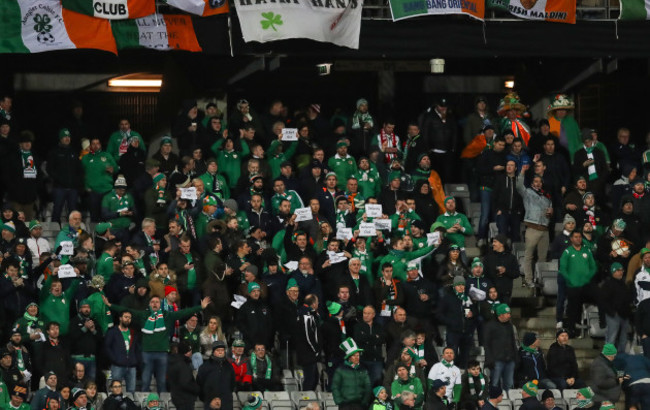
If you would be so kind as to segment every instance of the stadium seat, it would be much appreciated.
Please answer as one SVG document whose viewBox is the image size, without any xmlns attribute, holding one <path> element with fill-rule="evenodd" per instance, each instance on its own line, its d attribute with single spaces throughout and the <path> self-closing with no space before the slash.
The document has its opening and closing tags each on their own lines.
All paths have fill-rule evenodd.
<svg viewBox="0 0 650 410">
<path fill-rule="evenodd" d="M 257 396 L 261 398 L 265 397 L 261 391 L 243 391 L 237 393 L 238 397 L 238 399 L 242 405 L 242 406 L 246 404 L 250 395 Z"/>
<path fill-rule="evenodd" d="M 304 407 L 310 402 L 315 401 L 319 401 L 317 394 L 313 391 L 295 391 L 290 393 L 291 399 L 294 405 L 298 408 Z"/>
<path fill-rule="evenodd" d="M 334 408 L 338 408 L 338 407 L 334 401 L 332 392 L 324 392 L 320 391 L 322 392 L 318 392 L 318 396 L 321 403 L 323 403 L 325 408 L 328 409 Z"/>
<path fill-rule="evenodd" d="M 571 399 L 575 399 L 578 391 L 578 389 L 564 389 L 562 392 L 562 399 L 563 397 L 566 401 L 570 402 Z"/>
<path fill-rule="evenodd" d="M 498 409 L 501 410 L 513 410 L 512 406 L 512 402 L 508 399 L 504 398 L 500 404 L 499 402 Z"/>
<path fill-rule="evenodd" d="M 598 307 L 594 305 L 585 305 L 583 313 L 583 322 L 586 322 L 589 336 L 593 338 L 604 338 L 606 334 L 606 328 L 600 326 L 600 321 Z"/>
<path fill-rule="evenodd" d="M 287 407 L 292 408 L 292 403 L 290 395 L 287 391 L 266 391 L 264 394 L 264 400 L 267 401 L 272 409 L 277 408 L 283 407 Z"/>
<path fill-rule="evenodd" d="M 150 393 L 148 392 L 135 392 L 134 395 L 134 402 L 138 405 L 143 406 L 141 407 L 146 407 L 146 403 L 145 403 L 147 398 Z"/>
<path fill-rule="evenodd" d="M 522 399 L 522 390 L 520 389 L 510 389 L 508 392 L 508 397 L 511 401 L 512 400 Z"/>
</svg>

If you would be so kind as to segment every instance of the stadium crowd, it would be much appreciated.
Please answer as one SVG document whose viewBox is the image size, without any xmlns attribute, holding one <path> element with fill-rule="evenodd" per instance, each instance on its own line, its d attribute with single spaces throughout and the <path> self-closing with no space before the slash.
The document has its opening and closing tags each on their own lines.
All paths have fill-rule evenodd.
<svg viewBox="0 0 650 410">
<path fill-rule="evenodd" d="M 60 129 L 57 147 L 39 159 L 32 148 L 48 135 L 36 138 L 6 95 L 0 98 L 1 239 L 0 316 L 0 409 L 159 409 L 168 405 L 158 394 L 169 392 L 175 409 L 193 409 L 197 400 L 210 409 L 237 407 L 232 392 L 283 390 L 283 369 L 300 369 L 301 390 L 327 389 L 340 409 L 496 409 L 511 388 L 521 389 L 521 409 L 555 409 L 553 389 L 576 389 L 577 408 L 613 409 L 624 391 L 627 408 L 650 408 L 650 133 L 643 146 L 630 142 L 630 130 L 621 127 L 610 145 L 602 143 L 596 130 L 579 127 L 573 115 L 574 103 L 567 95 L 554 95 L 544 117 L 534 124 L 516 93 L 507 94 L 493 113 L 484 97 L 477 97 L 474 112 L 458 119 L 442 97 L 407 124 L 373 116 L 368 100 L 359 99 L 351 116 L 338 111 L 326 119 L 317 103 L 292 112 L 277 99 L 261 115 L 243 98 L 227 116 L 213 102 L 200 109 L 195 101 L 185 101 L 169 135 L 147 141 L 122 118 L 111 136 L 87 135 L 80 120 Z M 556 342 L 542 352 L 539 333 L 519 331 L 510 318 L 514 284 L 536 290 L 535 263 L 558 259 Z M 579 336 L 584 302 L 597 305 L 606 343 L 586 374 L 580 371 L 570 339 Z M 472 215 L 469 204 L 444 189 L 461 182 L 481 211 Z M 142 404 L 134 402 L 126 393 L 153 391 Z M 511 248 L 522 241 L 526 252 L 521 265 Z M 262 398 L 251 395 L 244 408 L 260 408 Z M 644 356 L 629 347 L 639 340 Z"/>
</svg>

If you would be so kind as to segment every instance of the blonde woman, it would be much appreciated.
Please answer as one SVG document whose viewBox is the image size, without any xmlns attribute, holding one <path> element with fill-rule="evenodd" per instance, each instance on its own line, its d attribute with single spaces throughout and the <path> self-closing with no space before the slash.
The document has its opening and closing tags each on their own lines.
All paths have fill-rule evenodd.
<svg viewBox="0 0 650 410">
<path fill-rule="evenodd" d="M 200 335 L 201 350 L 204 360 L 209 359 L 212 353 L 212 346 L 214 342 L 218 340 L 226 343 L 226 349 L 227 347 L 227 341 L 224 332 L 223 332 L 221 319 L 217 316 L 212 316 L 205 327 L 202 331 Z"/>
</svg>

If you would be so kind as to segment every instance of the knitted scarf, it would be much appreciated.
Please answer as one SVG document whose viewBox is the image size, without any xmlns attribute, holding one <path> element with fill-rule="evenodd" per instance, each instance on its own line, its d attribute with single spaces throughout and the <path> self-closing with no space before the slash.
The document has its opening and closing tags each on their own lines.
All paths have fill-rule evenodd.
<svg viewBox="0 0 650 410">
<path fill-rule="evenodd" d="M 363 113 L 357 110 L 353 115 L 352 120 L 352 128 L 355 129 L 362 128 L 362 123 L 369 123 L 373 124 L 374 122 L 372 117 L 369 112 Z"/>
<path fill-rule="evenodd" d="M 445 367 L 450 368 L 454 365 L 454 361 L 448 362 L 444 359 L 442 359 L 441 362 Z"/>
<path fill-rule="evenodd" d="M 264 379 L 269 380 L 271 379 L 272 371 L 272 366 L 270 358 L 267 356 L 265 356 L 266 368 Z M 257 362 L 258 360 L 255 354 L 252 354 L 250 360 L 253 373 L 253 375 L 257 375 Z"/>
<path fill-rule="evenodd" d="M 345 364 L 349 366 L 353 369 L 357 369 L 359 366 L 359 364 L 352 364 L 349 360 L 345 360 Z"/>
<path fill-rule="evenodd" d="M 456 295 L 461 301 L 463 306 L 467 306 L 469 299 L 468 301 L 468 296 L 463 292 L 457 292 L 454 288 L 454 292 Z"/>
<path fill-rule="evenodd" d="M 20 149 L 23 168 L 23 174 L 24 178 L 35 179 L 37 175 L 37 171 L 34 165 L 34 159 L 31 151 L 27 151 Z"/>
<path fill-rule="evenodd" d="M 168 299 L 164 298 L 162 304 L 162 310 L 171 312 L 175 312 L 178 311 L 178 305 L 175 303 L 171 304 L 166 300 Z M 180 322 L 181 321 L 177 320 L 174 323 L 174 329 L 172 337 L 172 341 L 175 342 L 179 342 L 180 340 Z"/>
<path fill-rule="evenodd" d="M 471 375 L 468 375 L 468 381 L 470 392 L 470 394 L 474 397 L 479 397 L 484 394 L 486 386 L 486 384 L 484 376 L 481 372 L 478 377 L 479 377 L 481 386 L 479 391 L 476 390 L 475 383 L 475 377 Z"/>
<path fill-rule="evenodd" d="M 159 332 L 164 332 L 166 329 L 165 325 L 164 316 L 162 310 L 156 311 L 151 311 L 150 316 L 146 320 L 142 329 L 141 328 L 142 333 L 147 334 L 151 334 Z"/>
<path fill-rule="evenodd" d="M 640 194 L 635 192 L 632 193 L 632 194 L 635 199 L 639 199 L 644 197 L 645 193 L 645 190 L 644 192 Z"/>
<path fill-rule="evenodd" d="M 153 187 L 155 191 L 156 189 L 157 194 L 157 198 L 156 203 L 161 206 L 165 205 L 166 202 L 165 197 L 165 193 L 166 189 L 163 185 L 162 187 L 159 180 L 158 182 L 154 182 L 154 186 Z"/>
<path fill-rule="evenodd" d="M 585 205 L 583 205 L 583 210 L 588 217 L 589 222 L 592 226 L 596 227 L 595 213 L 595 206 L 589 207 Z"/>
<path fill-rule="evenodd" d="M 388 134 L 387 135 L 383 129 L 380 132 L 380 140 L 381 148 L 385 147 L 388 148 L 398 148 L 397 139 L 395 133 Z M 393 153 L 384 153 L 384 161 L 386 164 L 390 164 L 392 160 L 398 156 Z"/>
<path fill-rule="evenodd" d="M 591 403 L 592 405 L 592 400 L 590 399 L 578 399 L 577 402 L 577 407 L 580 408 L 587 408 Z"/>
<path fill-rule="evenodd" d="M 531 354 L 534 355 L 538 353 L 537 349 L 527 346 L 525 346 L 522 342 L 521 346 L 522 350 Z"/>
<path fill-rule="evenodd" d="M 588 175 L 589 182 L 598 178 L 598 176 L 595 165 L 591 164 L 587 169 Z M 593 152 L 595 148 L 595 144 L 590 147 L 583 146 L 587 154 L 587 158 L 590 159 L 594 159 L 594 157 Z"/>
<path fill-rule="evenodd" d="M 22 374 L 26 369 L 23 357 L 23 353 L 21 348 L 18 348 L 15 350 L 16 354 L 16 365 L 18 369 Z"/>
<path fill-rule="evenodd" d="M 31 327 L 33 324 L 34 323 L 38 321 L 38 317 L 30 315 L 27 311 L 26 311 L 23 316 L 27 321 L 27 327 Z"/>
</svg>

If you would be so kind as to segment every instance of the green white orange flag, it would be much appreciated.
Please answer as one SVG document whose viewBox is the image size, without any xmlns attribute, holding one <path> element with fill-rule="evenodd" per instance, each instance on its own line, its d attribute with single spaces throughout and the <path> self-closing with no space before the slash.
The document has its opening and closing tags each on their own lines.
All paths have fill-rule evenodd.
<svg viewBox="0 0 650 410">
<path fill-rule="evenodd" d="M 130 19 L 144 17 L 155 13 L 155 0 L 61 0 L 63 7 L 69 10 L 95 17 L 114 20 L 118 19 Z"/>
<path fill-rule="evenodd" d="M 486 0 L 486 4 L 489 9 L 504 10 L 515 16 L 525 19 L 564 23 L 575 24 L 576 20 L 576 0 Z"/>
<path fill-rule="evenodd" d="M 390 0 L 390 5 L 393 21 L 419 16 L 432 15 L 461 14 L 465 14 L 480 20 L 484 19 L 485 4 L 484 0 Z"/>
<path fill-rule="evenodd" d="M 646 20 L 650 19 L 650 1 L 640 0 L 621 0 L 620 3 L 621 10 L 619 18 L 621 20 Z"/>
<path fill-rule="evenodd" d="M 98 19 L 71 11 L 62 8 L 60 0 L 0 0 L 0 53 L 33 53 L 69 49 L 97 49 L 117 53 L 115 41 L 112 34 L 110 21 L 102 19 Z"/>
<path fill-rule="evenodd" d="M 112 24 L 113 33 L 119 50 L 127 48 L 147 48 L 159 50 L 184 50 L 198 52 L 203 51 L 197 40 L 192 21 L 191 16 L 187 15 L 166 15 L 154 14 L 149 16 L 137 19 L 113 21 Z"/>
<path fill-rule="evenodd" d="M 169 5 L 192 14 L 202 16 L 209 16 L 219 14 L 228 13 L 229 9 L 228 0 L 163 0 Z"/>
</svg>

